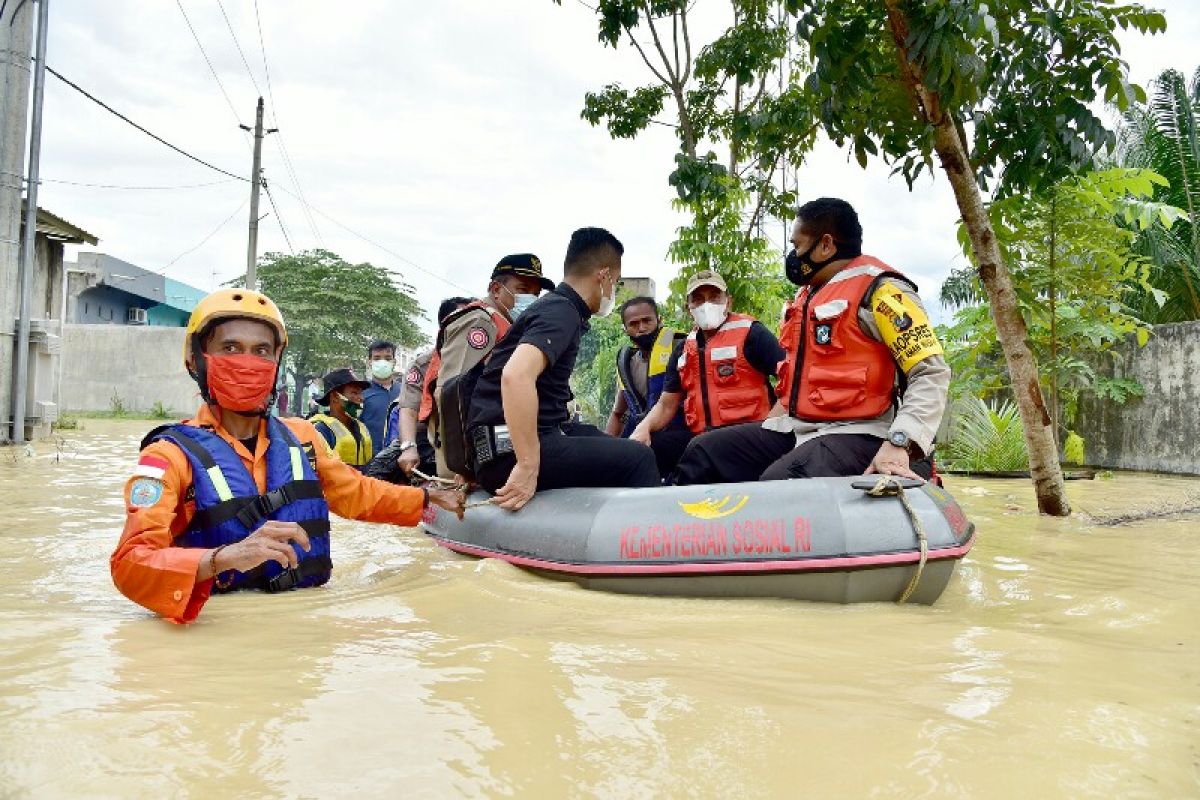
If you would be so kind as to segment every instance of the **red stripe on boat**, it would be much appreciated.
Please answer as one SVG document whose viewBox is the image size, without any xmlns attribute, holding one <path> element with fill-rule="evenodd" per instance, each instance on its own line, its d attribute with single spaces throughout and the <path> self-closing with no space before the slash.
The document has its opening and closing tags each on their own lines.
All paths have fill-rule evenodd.
<svg viewBox="0 0 1200 800">
<path fill-rule="evenodd" d="M 550 571 L 586 575 L 660 575 L 683 574 L 735 574 L 761 572 L 799 572 L 843 570 L 848 568 L 890 566 L 919 563 L 920 552 L 910 552 L 788 560 L 774 560 L 731 562 L 696 562 L 665 564 L 622 564 L 618 563 L 584 564 L 551 561 L 494 551 L 430 535 L 438 544 L 453 551 L 482 558 L 497 558 L 519 566 Z M 927 561 L 962 558 L 971 549 L 976 534 L 973 530 L 970 536 L 962 545 L 928 551 Z"/>
</svg>

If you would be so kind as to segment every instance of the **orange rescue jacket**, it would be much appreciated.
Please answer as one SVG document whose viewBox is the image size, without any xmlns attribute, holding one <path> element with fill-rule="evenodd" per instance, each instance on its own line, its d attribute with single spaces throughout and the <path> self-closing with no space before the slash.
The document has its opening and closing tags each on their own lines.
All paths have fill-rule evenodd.
<svg viewBox="0 0 1200 800">
<path fill-rule="evenodd" d="M 858 256 L 821 287 L 803 286 L 785 310 L 779 340 L 787 354 L 778 369 L 779 381 L 776 390 L 782 404 L 791 416 L 808 421 L 840 421 L 874 419 L 883 414 L 894 402 L 897 371 L 895 360 L 885 344 L 870 337 L 859 327 L 858 310 L 885 276 L 913 284 L 903 275 L 871 256 Z"/>
<path fill-rule="evenodd" d="M 694 434 L 737 423 L 759 421 L 766 417 L 771 407 L 768 377 L 751 365 L 744 355 L 744 345 L 754 319 L 743 314 L 730 314 L 725 323 L 714 332 L 705 335 L 704 347 L 700 347 L 697 330 L 689 332 L 677 365 L 684 394 L 683 404 L 685 421 Z"/>
</svg>

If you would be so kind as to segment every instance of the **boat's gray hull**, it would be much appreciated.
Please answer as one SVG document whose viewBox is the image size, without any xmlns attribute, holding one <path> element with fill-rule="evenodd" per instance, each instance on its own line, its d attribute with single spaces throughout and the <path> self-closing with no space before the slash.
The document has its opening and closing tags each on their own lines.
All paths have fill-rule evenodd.
<svg viewBox="0 0 1200 800">
<path fill-rule="evenodd" d="M 469 509 L 463 522 L 444 512 L 428 514 L 422 527 L 443 546 L 468 555 L 498 558 L 595 589 L 661 595 L 780 597 L 843 603 L 896 600 L 916 572 L 920 549 L 913 525 L 898 497 L 869 497 L 861 488 L 864 478 L 822 479 L 646 489 L 567 489 L 541 492 L 521 511 L 513 514 L 491 506 Z M 926 485 L 905 491 L 928 540 L 928 558 L 910 602 L 933 603 L 947 586 L 958 560 L 970 549 L 975 531 L 953 499 L 942 489 Z"/>
</svg>

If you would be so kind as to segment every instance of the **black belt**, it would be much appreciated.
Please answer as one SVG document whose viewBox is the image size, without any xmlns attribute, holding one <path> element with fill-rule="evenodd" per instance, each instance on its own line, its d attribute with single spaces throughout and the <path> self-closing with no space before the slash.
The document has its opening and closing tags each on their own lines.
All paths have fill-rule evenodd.
<svg viewBox="0 0 1200 800">
<path fill-rule="evenodd" d="M 299 480 L 287 482 L 277 489 L 263 494 L 250 497 L 235 497 L 196 512 L 191 522 L 192 529 L 203 529 L 215 527 L 234 518 L 249 530 L 253 530 L 257 524 L 285 505 L 298 500 L 323 498 L 323 494 L 318 480 Z"/>
<path fill-rule="evenodd" d="M 280 592 L 294 589 L 305 579 L 328 573 L 332 570 L 332 562 L 328 556 L 316 556 L 302 560 L 297 567 L 284 570 L 270 579 L 265 578 L 269 561 L 244 573 L 238 588 L 258 589 L 270 593 Z"/>
</svg>

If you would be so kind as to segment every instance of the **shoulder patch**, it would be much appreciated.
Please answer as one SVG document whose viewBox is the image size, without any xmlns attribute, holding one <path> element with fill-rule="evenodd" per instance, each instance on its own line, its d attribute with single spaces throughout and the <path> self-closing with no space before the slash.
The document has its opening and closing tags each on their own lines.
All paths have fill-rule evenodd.
<svg viewBox="0 0 1200 800">
<path fill-rule="evenodd" d="M 411 367 L 406 373 L 405 378 L 405 383 L 412 386 L 418 386 L 422 384 L 423 380 L 423 376 L 420 370 L 415 367 Z"/>
<path fill-rule="evenodd" d="M 131 506 L 140 508 L 153 506 L 160 500 L 163 494 L 163 483 L 158 479 L 146 477 L 139 477 L 132 485 L 130 489 L 129 502 Z"/>
<path fill-rule="evenodd" d="M 485 349 L 490 343 L 491 338 L 489 332 L 484 328 L 480 326 L 476 326 L 469 329 L 466 334 L 466 341 L 473 349 Z"/>
</svg>

